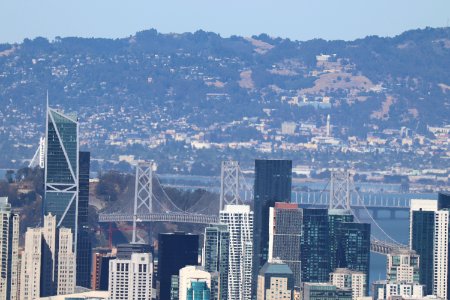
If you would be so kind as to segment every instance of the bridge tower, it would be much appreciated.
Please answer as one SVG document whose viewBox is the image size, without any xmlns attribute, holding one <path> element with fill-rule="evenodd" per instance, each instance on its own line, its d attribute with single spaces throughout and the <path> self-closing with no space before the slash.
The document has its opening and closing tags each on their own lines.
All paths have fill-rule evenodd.
<svg viewBox="0 0 450 300">
<path fill-rule="evenodd" d="M 140 162 L 136 165 L 135 186 L 134 204 L 133 221 L 133 229 L 132 242 L 136 244 L 136 234 L 137 228 L 138 214 L 151 214 L 153 211 L 153 190 L 152 183 L 154 167 L 154 162 Z"/>
<path fill-rule="evenodd" d="M 238 161 L 233 161 L 222 161 L 221 168 L 221 180 L 220 201 L 220 205 L 219 210 L 224 209 L 224 206 L 228 204 L 239 204 L 240 200 L 239 189 L 239 176 L 240 170 Z"/>
<path fill-rule="evenodd" d="M 330 192 L 329 209 L 340 209 L 351 210 L 351 199 L 350 194 L 351 176 L 348 171 L 334 171 L 331 173 L 330 186 Z"/>
</svg>

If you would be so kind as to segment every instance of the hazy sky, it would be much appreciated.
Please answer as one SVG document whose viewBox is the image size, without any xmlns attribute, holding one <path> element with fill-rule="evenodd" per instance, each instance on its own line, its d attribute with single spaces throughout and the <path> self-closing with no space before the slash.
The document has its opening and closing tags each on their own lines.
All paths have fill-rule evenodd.
<svg viewBox="0 0 450 300">
<path fill-rule="evenodd" d="M 370 35 L 393 36 L 410 29 L 447 26 L 450 21 L 450 0 L 303 0 L 158 0 L 0 0 L 0 42 L 18 42 L 27 37 L 43 36 L 52 39 L 56 36 L 113 37 L 125 37 L 145 29 L 154 28 L 163 33 L 174 32 L 191 32 L 201 29 L 219 33 L 223 36 L 236 35 L 248 36 L 261 33 L 301 40 L 317 38 L 350 40 Z"/>
</svg>

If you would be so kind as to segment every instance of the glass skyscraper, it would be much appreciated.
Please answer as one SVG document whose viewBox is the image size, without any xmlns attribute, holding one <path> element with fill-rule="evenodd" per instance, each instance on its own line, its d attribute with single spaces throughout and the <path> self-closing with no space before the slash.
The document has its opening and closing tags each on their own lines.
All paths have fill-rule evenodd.
<svg viewBox="0 0 450 300">
<path fill-rule="evenodd" d="M 78 224 L 79 174 L 79 154 L 78 131 L 78 122 L 76 117 L 71 115 L 66 115 L 54 109 L 47 107 L 47 114 L 46 147 L 45 172 L 45 195 L 43 203 L 43 216 L 50 213 L 56 217 L 57 227 L 71 228 L 74 239 L 74 251 L 77 252 Z"/>
<path fill-rule="evenodd" d="M 330 266 L 330 256 L 329 252 L 330 246 L 329 228 L 328 209 L 303 209 L 302 239 L 301 237 L 301 259 L 302 263 L 301 267 L 302 271 L 301 276 L 302 282 L 326 282 L 329 280 Z"/>
<path fill-rule="evenodd" d="M 88 226 L 89 184 L 90 162 L 90 152 L 79 152 L 78 130 L 79 126 L 76 116 L 63 113 L 49 107 L 47 107 L 47 117 L 45 171 L 45 195 L 43 203 L 43 215 L 50 213 L 57 218 L 57 227 L 71 228 L 73 234 L 77 268 L 76 277 L 77 285 L 85 287 L 91 287 L 91 269 L 92 260 L 90 232 Z"/>
<path fill-rule="evenodd" d="M 338 259 L 338 249 L 337 228 L 339 223 L 346 222 L 353 222 L 354 218 L 350 211 L 342 209 L 328 209 L 329 226 L 330 246 L 330 272 L 334 270 L 340 266 L 337 265 Z"/>
<path fill-rule="evenodd" d="M 254 279 L 253 288 L 255 293 L 257 275 L 260 269 L 268 259 L 269 237 L 268 227 L 269 223 L 269 208 L 274 206 L 275 202 L 291 202 L 292 170 L 292 160 L 255 160 L 254 202 L 254 229 L 253 238 L 254 252 L 253 265 Z"/>
<path fill-rule="evenodd" d="M 219 299 L 228 299 L 228 282 L 229 254 L 230 234 L 226 224 L 218 224 L 216 225 L 211 225 L 205 229 L 204 252 L 204 266 L 206 271 L 211 273 L 218 272 L 219 280 Z"/>
<path fill-rule="evenodd" d="M 88 223 L 89 190 L 90 157 L 90 152 L 79 152 L 79 176 L 78 205 L 78 230 L 76 261 L 77 267 L 76 278 L 77 286 L 80 286 L 89 288 L 91 284 L 92 252 L 91 238 Z"/>
<path fill-rule="evenodd" d="M 436 200 L 416 199 L 411 199 L 410 216 L 410 249 L 416 251 L 420 258 L 419 269 L 419 283 L 425 285 L 425 295 L 431 295 L 433 291 L 433 272 L 434 262 L 433 258 L 435 222 L 435 211 L 437 211 L 438 204 Z"/>
<path fill-rule="evenodd" d="M 337 225 L 337 233 L 336 235 L 338 248 L 337 249 L 337 267 L 342 268 L 347 268 L 351 270 L 364 272 L 366 275 L 366 286 L 369 286 L 370 251 L 370 237 L 371 229 L 370 224 L 364 223 L 342 222 Z"/>
</svg>

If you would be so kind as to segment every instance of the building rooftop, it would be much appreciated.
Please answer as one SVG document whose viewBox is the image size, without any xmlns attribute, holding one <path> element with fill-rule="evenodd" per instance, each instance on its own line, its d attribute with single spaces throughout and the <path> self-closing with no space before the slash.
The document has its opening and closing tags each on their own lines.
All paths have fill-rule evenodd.
<svg viewBox="0 0 450 300">
<path fill-rule="evenodd" d="M 261 275 L 266 274 L 293 274 L 292 270 L 290 269 L 288 265 L 282 262 L 276 260 L 271 262 L 266 262 L 262 268 L 261 267 L 260 273 Z"/>
</svg>

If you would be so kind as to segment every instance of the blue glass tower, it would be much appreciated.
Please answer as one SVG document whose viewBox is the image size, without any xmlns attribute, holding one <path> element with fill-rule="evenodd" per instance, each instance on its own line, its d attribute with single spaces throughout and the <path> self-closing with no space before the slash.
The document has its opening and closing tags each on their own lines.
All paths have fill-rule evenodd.
<svg viewBox="0 0 450 300">
<path fill-rule="evenodd" d="M 78 122 L 76 117 L 71 115 L 66 115 L 54 109 L 47 107 L 47 114 L 46 147 L 45 172 L 45 195 L 43 203 L 43 216 L 50 213 L 56 216 L 57 222 L 57 227 L 65 227 L 71 229 L 74 237 L 74 248 L 75 254 L 77 249 L 78 227 L 78 210 L 79 188 L 79 154 L 78 131 Z"/>
</svg>

